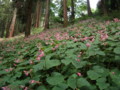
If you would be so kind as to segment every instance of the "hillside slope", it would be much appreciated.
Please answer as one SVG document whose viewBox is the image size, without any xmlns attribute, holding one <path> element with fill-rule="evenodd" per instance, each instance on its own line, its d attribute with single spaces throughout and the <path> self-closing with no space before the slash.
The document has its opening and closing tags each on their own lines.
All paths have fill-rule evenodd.
<svg viewBox="0 0 120 90">
<path fill-rule="evenodd" d="M 116 19 L 112 21 L 99 22 L 99 21 L 92 19 L 93 20 L 88 20 L 78 23 L 67 28 L 61 29 L 63 28 L 57 28 L 45 31 L 37 35 L 30 36 L 29 38 L 22 39 L 18 39 L 13 41 L 5 42 L 4 41 L 0 43 L 0 86 L 3 90 L 7 90 L 11 87 L 11 90 L 47 90 L 104 90 L 120 90 L 120 20 Z"/>
</svg>

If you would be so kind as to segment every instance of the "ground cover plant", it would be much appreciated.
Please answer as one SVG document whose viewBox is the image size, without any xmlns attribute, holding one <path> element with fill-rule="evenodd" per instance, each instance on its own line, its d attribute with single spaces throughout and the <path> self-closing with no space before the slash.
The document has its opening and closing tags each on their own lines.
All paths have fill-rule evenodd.
<svg viewBox="0 0 120 90">
<path fill-rule="evenodd" d="M 105 21 L 100 22 L 94 19 L 87 20 L 76 24 L 64 29 L 59 28 L 51 29 L 53 30 L 44 31 L 37 35 L 34 35 L 24 39 L 17 39 L 16 41 L 6 42 L 1 42 L 0 45 L 0 86 L 2 90 L 58 90 L 120 90 L 120 34 L 120 20 L 116 18 L 114 20 L 110 21 Z"/>
</svg>

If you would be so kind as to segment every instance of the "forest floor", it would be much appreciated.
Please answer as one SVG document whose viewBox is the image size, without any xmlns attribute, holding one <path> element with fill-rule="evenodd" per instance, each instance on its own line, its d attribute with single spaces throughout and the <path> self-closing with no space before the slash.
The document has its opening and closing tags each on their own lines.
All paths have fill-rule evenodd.
<svg viewBox="0 0 120 90">
<path fill-rule="evenodd" d="M 61 29 L 63 28 L 61 24 L 57 24 L 52 27 L 53 27 L 45 31 L 43 31 L 43 28 L 40 29 L 39 27 L 38 29 L 34 29 L 32 30 L 32 35 L 27 38 L 31 38 L 34 37 L 35 35 L 36 37 L 39 36 L 40 32 L 46 32 L 46 31 L 51 31 L 52 34 L 52 31 L 57 30 L 59 31 L 60 30 L 61 31 Z M 6 42 L 6 41 L 11 41 L 12 39 L 13 41 L 20 38 L 24 38 L 24 34 L 21 34 L 10 38 L 0 38 L 0 42 L 2 42 L 3 41 L 4 42 L 5 41 Z M 82 21 L 79 21 L 79 23 L 86 23 L 87 22 L 93 21 L 93 19 L 82 20 Z M 74 26 L 75 24 L 73 24 Z M 95 19 L 94 20 L 95 20 Z"/>
<path fill-rule="evenodd" d="M 16 90 L 16 88 L 27 90 L 80 90 L 107 90 L 120 90 L 120 34 L 120 20 L 116 18 L 116 19 L 109 21 L 99 21 L 94 19 L 82 21 L 76 23 L 66 28 L 53 28 L 34 35 L 32 35 L 27 38 L 20 37 L 16 38 L 12 38 L 11 40 L 4 40 L 0 42 L 0 87 L 5 88 L 11 88 L 11 90 Z"/>
</svg>

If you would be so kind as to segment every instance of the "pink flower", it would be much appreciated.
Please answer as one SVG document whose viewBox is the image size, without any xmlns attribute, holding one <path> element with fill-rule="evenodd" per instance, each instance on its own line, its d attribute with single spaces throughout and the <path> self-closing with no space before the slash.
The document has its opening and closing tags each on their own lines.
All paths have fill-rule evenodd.
<svg viewBox="0 0 120 90">
<path fill-rule="evenodd" d="M 84 41 L 88 39 L 89 39 L 89 37 L 85 37 L 80 39 L 83 41 Z"/>
<path fill-rule="evenodd" d="M 29 72 L 27 71 L 23 71 L 26 76 L 30 75 L 29 74 Z"/>
<path fill-rule="evenodd" d="M 0 60 L 4 59 L 2 58 L 4 57 L 0 57 Z"/>
<path fill-rule="evenodd" d="M 40 82 L 38 81 L 32 80 L 28 82 L 31 84 L 35 84 L 33 83 L 37 84 L 40 84 Z"/>
<path fill-rule="evenodd" d="M 41 60 L 41 58 L 39 57 L 37 57 L 37 60 Z"/>
<path fill-rule="evenodd" d="M 82 76 L 82 75 L 79 71 L 77 74 L 78 76 Z"/>
<path fill-rule="evenodd" d="M 6 72 L 9 72 L 9 69 L 5 69 Z"/>
<path fill-rule="evenodd" d="M 103 43 L 104 46 L 108 45 L 106 44 L 108 43 Z"/>
<path fill-rule="evenodd" d="M 87 43 L 86 46 L 89 47 L 91 46 L 90 43 Z"/>
<path fill-rule="evenodd" d="M 52 51 L 55 51 L 56 49 L 57 48 L 52 48 Z"/>
<path fill-rule="evenodd" d="M 108 35 L 106 34 L 102 34 L 100 35 L 101 41 L 105 41 L 108 37 Z"/>
<path fill-rule="evenodd" d="M 21 61 L 18 59 L 14 61 L 17 63 L 19 63 Z"/>
<path fill-rule="evenodd" d="M 37 82 L 35 80 L 31 80 L 30 83 L 32 84 Z"/>
<path fill-rule="evenodd" d="M 2 87 L 3 90 L 7 90 L 6 87 Z"/>
<path fill-rule="evenodd" d="M 56 46 L 51 49 L 54 51 L 59 47 L 58 43 Z"/>
<path fill-rule="evenodd" d="M 5 69 L 6 73 L 7 72 L 13 71 L 13 68 L 8 68 L 10 69 Z"/>
<path fill-rule="evenodd" d="M 78 62 L 80 62 L 80 59 L 77 59 Z"/>
<path fill-rule="evenodd" d="M 10 68 L 9 71 L 12 71 L 13 69 L 14 68 Z"/>
<path fill-rule="evenodd" d="M 76 56 L 79 57 L 81 57 L 81 55 Z"/>
<path fill-rule="evenodd" d="M 57 49 L 59 47 L 58 43 L 55 47 Z"/>
<path fill-rule="evenodd" d="M 0 61 L 0 64 L 2 64 L 2 61 Z"/>
<path fill-rule="evenodd" d="M 81 56 L 83 52 L 80 52 L 80 54 Z"/>
<path fill-rule="evenodd" d="M 74 38 L 74 42 L 77 42 L 79 40 L 76 38 Z"/>
<path fill-rule="evenodd" d="M 113 76 L 115 73 L 116 72 L 112 72 Z"/>
<path fill-rule="evenodd" d="M 119 22 L 120 20 L 118 18 L 114 18 L 114 22 Z"/>
<path fill-rule="evenodd" d="M 34 64 L 34 63 L 31 59 L 29 62 L 30 64 Z"/>
<path fill-rule="evenodd" d="M 11 89 L 7 86 L 3 87 L 2 86 L 2 90 L 9 90 Z"/>
<path fill-rule="evenodd" d="M 42 51 L 40 51 L 40 53 L 39 57 L 43 57 L 44 56 L 44 52 Z"/>
<path fill-rule="evenodd" d="M 95 39 L 93 37 L 91 41 L 90 39 L 90 42 L 94 42 Z"/>
<path fill-rule="evenodd" d="M 24 88 L 26 86 L 21 85 L 20 88 Z"/>
<path fill-rule="evenodd" d="M 39 52 L 39 55 L 37 56 L 37 60 L 40 60 L 43 56 L 44 58 L 44 53 L 41 49 Z"/>
<path fill-rule="evenodd" d="M 16 66 L 18 65 L 14 64 L 12 65 Z"/>
<path fill-rule="evenodd" d="M 106 21 L 107 26 L 109 23 L 110 25 L 110 21 Z"/>
<path fill-rule="evenodd" d="M 28 87 L 25 87 L 24 90 L 28 90 Z"/>
</svg>

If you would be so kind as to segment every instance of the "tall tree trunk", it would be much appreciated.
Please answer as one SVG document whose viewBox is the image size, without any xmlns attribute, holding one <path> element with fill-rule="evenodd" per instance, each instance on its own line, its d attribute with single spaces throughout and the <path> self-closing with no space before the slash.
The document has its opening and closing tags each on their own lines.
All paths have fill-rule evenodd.
<svg viewBox="0 0 120 90">
<path fill-rule="evenodd" d="M 119 4 L 115 1 L 117 0 L 111 0 L 111 8 L 112 10 L 116 10 L 117 8 L 117 4 Z"/>
<path fill-rule="evenodd" d="M 9 30 L 9 38 L 12 37 L 13 37 L 15 26 L 17 14 L 17 8 L 15 8 L 13 13 L 13 17 L 11 23 Z"/>
<path fill-rule="evenodd" d="M 4 36 L 5 28 L 3 28 L 1 34 L 1 38 L 5 37 Z"/>
<path fill-rule="evenodd" d="M 68 19 L 67 12 L 67 0 L 63 0 L 63 8 L 64 14 L 63 12 L 64 22 L 64 27 L 67 27 L 68 23 Z"/>
<path fill-rule="evenodd" d="M 71 20 L 73 21 L 75 19 L 75 15 L 74 6 L 74 0 L 71 0 L 71 11 L 72 9 L 71 14 Z"/>
<path fill-rule="evenodd" d="M 49 22 L 50 10 L 50 0 L 47 0 L 46 2 L 46 6 L 45 19 L 45 24 L 44 29 L 49 29 Z"/>
<path fill-rule="evenodd" d="M 108 14 L 108 12 L 105 4 L 105 0 L 101 0 L 103 12 L 106 17 Z"/>
<path fill-rule="evenodd" d="M 3 38 L 4 36 L 5 29 L 5 25 L 4 20 L 2 24 L 1 22 L 1 28 L 0 26 L 1 33 L 0 37 Z"/>
<path fill-rule="evenodd" d="M 7 19 L 6 26 L 5 27 L 6 33 L 5 37 L 8 38 L 9 37 L 9 33 L 10 21 L 11 20 Z"/>
<path fill-rule="evenodd" d="M 90 2 L 91 1 L 87 0 L 87 8 L 88 16 L 91 16 L 92 14 L 91 7 L 90 6 Z"/>
<path fill-rule="evenodd" d="M 63 0 L 61 0 L 60 3 L 59 15 L 60 19 L 59 23 L 62 23 L 63 25 Z"/>
<path fill-rule="evenodd" d="M 33 0 L 26 0 L 26 20 L 25 33 L 25 37 L 28 37 L 30 34 L 31 30 L 32 16 L 32 10 Z"/>
<path fill-rule="evenodd" d="M 117 0 L 118 11 L 119 9 L 120 11 L 120 0 Z"/>
<path fill-rule="evenodd" d="M 45 7 L 46 3 L 46 1 L 45 0 L 43 1 L 41 0 L 41 8 L 42 6 L 41 11 L 41 22 L 40 23 L 42 24 L 39 24 L 43 27 L 45 27 L 45 13 L 46 13 L 45 9 L 46 5 Z M 43 19 L 43 17 L 44 17 L 44 18 Z"/>
<path fill-rule="evenodd" d="M 35 27 L 38 28 L 40 24 L 41 11 L 41 0 L 39 0 L 37 1 L 36 12 L 36 18 Z"/>
</svg>

